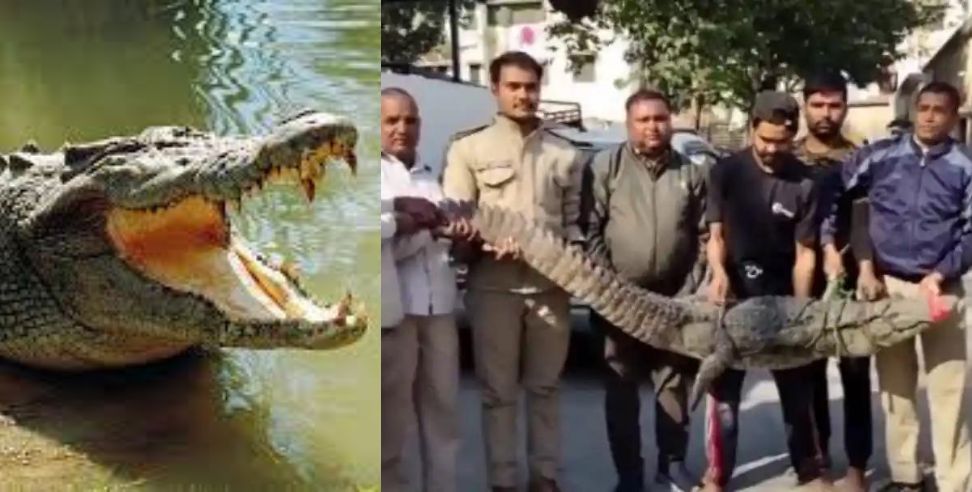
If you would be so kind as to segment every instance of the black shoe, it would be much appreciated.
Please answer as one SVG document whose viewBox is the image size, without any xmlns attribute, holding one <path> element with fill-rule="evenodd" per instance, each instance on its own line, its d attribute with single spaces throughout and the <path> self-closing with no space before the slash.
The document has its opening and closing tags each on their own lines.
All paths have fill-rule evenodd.
<svg viewBox="0 0 972 492">
<path fill-rule="evenodd" d="M 619 480 L 613 492 L 644 492 L 644 476 L 640 473 L 625 473 L 619 475 Z"/>
<path fill-rule="evenodd" d="M 924 486 L 923 482 L 915 483 L 891 482 L 878 489 L 878 492 L 924 492 Z"/>
</svg>

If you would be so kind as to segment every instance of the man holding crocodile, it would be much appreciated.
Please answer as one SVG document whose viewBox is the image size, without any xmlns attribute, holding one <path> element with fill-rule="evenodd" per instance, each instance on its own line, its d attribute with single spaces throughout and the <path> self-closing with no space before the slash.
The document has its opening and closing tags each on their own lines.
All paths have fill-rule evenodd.
<svg viewBox="0 0 972 492">
<path fill-rule="evenodd" d="M 835 240 L 836 204 L 846 191 L 859 187 L 867 192 L 870 202 L 870 234 L 874 259 L 860 262 L 861 293 L 873 299 L 886 294 L 910 298 L 935 297 L 944 292 L 961 295 L 960 278 L 972 264 L 972 159 L 967 148 L 949 136 L 959 119 L 960 95 L 952 85 L 933 81 L 920 90 L 915 104 L 916 116 L 915 130 L 862 148 L 843 163 L 841 181 L 826 193 L 824 201 L 828 215 L 821 228 L 821 240 L 826 246 Z M 932 443 L 935 455 L 935 477 L 942 492 L 967 492 L 971 487 L 972 457 L 963 394 L 966 372 L 966 340 L 959 316 L 921 334 L 932 427 Z M 917 462 L 919 423 L 916 407 L 918 360 L 913 339 L 909 339 L 876 353 L 876 362 L 885 417 L 887 450 L 892 482 L 885 490 L 921 491 L 922 475 Z"/>
<path fill-rule="evenodd" d="M 459 447 L 457 404 L 459 377 L 458 342 L 454 316 L 456 289 L 455 273 L 449 261 L 448 245 L 432 237 L 428 229 L 401 233 L 393 241 L 394 272 L 400 283 L 402 318 L 394 328 L 382 330 L 382 476 L 386 490 L 407 490 L 401 471 L 405 450 L 404 436 L 410 427 L 417 427 L 421 454 L 422 483 L 421 490 L 447 492 L 456 490 L 456 457 Z M 417 154 L 421 120 L 418 106 L 414 98 L 403 89 L 392 87 L 381 90 L 381 193 L 384 198 L 424 202 L 435 211 L 433 203 L 442 199 L 441 188 L 430 167 Z"/>
<path fill-rule="evenodd" d="M 521 260 L 519 244 L 507 237 L 485 245 L 486 251 L 477 251 L 470 266 L 466 305 L 471 320 L 476 373 L 482 385 L 483 427 L 485 437 L 489 484 L 495 491 L 515 490 L 517 482 L 516 437 L 517 395 L 521 383 L 527 391 L 528 455 L 531 491 L 557 491 L 560 439 L 558 386 L 569 344 L 569 294 Z M 580 154 L 567 142 L 547 130 L 536 114 L 543 67 L 526 53 L 512 52 L 500 56 L 490 64 L 491 87 L 500 111 L 491 125 L 458 134 L 449 148 L 443 178 L 444 193 L 448 197 L 513 209 L 551 228 L 568 241 L 579 242 L 582 238 L 578 224 L 582 172 Z"/>
<path fill-rule="evenodd" d="M 811 296 L 815 260 L 817 189 L 803 165 L 790 151 L 797 128 L 799 108 L 791 96 L 778 92 L 763 92 L 757 95 L 752 118 L 752 145 L 715 165 L 710 175 L 707 215 L 710 226 L 708 257 L 712 275 L 709 296 L 712 302 L 725 303 L 731 295 L 739 299 L 767 296 L 794 296 L 805 299 Z M 830 486 L 824 470 L 813 413 L 813 394 L 804 390 L 804 385 L 813 379 L 814 365 L 807 364 L 773 371 L 782 406 L 791 461 L 800 482 L 827 490 Z M 710 464 L 705 477 L 707 490 L 722 490 L 733 474 L 738 434 L 738 417 L 744 371 L 728 369 L 712 383 L 706 418 L 706 449 Z"/>
<path fill-rule="evenodd" d="M 768 210 L 789 220 L 801 215 L 810 225 L 791 237 L 794 259 L 799 249 L 803 258 L 793 286 L 767 290 L 752 298 L 722 309 L 699 298 L 670 299 L 637 288 L 572 245 L 578 237 L 569 233 L 575 222 L 553 212 L 543 200 L 534 200 L 531 206 L 512 206 L 501 199 L 521 179 L 537 179 L 531 172 L 563 170 L 558 164 L 540 166 L 518 163 L 532 152 L 508 158 L 495 152 L 511 143 L 490 131 L 501 122 L 460 135 L 450 148 L 444 183 L 445 193 L 461 203 L 443 202 L 448 223 L 467 222 L 495 255 L 485 255 L 472 264 L 471 288 L 467 300 L 473 325 L 477 367 L 484 385 L 484 411 L 491 487 L 504 491 L 516 482 L 511 425 L 505 425 L 504 432 L 490 432 L 490 423 L 510 424 L 506 417 L 517 375 L 515 360 L 506 360 L 511 353 L 519 358 L 519 347 L 500 349 L 483 344 L 483 338 L 498 342 L 510 326 L 519 329 L 521 319 L 499 320 L 518 309 L 499 303 L 506 300 L 522 302 L 535 293 L 489 289 L 478 276 L 501 280 L 497 261 L 510 256 L 521 262 L 520 270 L 545 277 L 549 284 L 573 294 L 625 333 L 646 344 L 703 359 L 694 394 L 726 369 L 760 368 L 798 370 L 815 360 L 834 355 L 866 356 L 907 339 L 955 315 L 956 298 L 950 295 L 863 303 L 845 300 L 821 301 L 809 299 L 814 261 L 807 261 L 816 231 L 811 203 L 812 187 L 792 202 L 778 199 Z M 510 57 L 503 57 L 494 65 L 493 84 L 500 103 L 501 115 L 521 128 L 514 149 L 531 150 L 523 141 L 535 137 L 535 97 L 542 68 L 526 61 L 510 63 Z M 803 438 L 790 440 L 797 450 L 793 458 L 805 477 L 824 485 L 822 457 L 811 426 L 793 426 Z M 549 460 L 543 464 L 535 447 L 530 462 L 533 487 L 557 490 Z M 504 89 L 517 94 L 504 107 L 502 84 L 505 64 L 520 65 L 513 75 Z M 794 398 L 788 403 L 812 424 L 811 398 Z M 562 197 L 570 198 L 573 180 L 552 176 L 543 182 L 561 188 Z M 728 278 L 717 280 L 714 294 L 727 294 Z M 573 208 L 566 199 L 554 208 L 563 214 Z M 790 290 L 801 296 L 766 296 L 778 290 Z M 496 302 L 476 304 L 477 298 L 495 297 Z M 509 391 L 497 394 L 499 382 Z M 526 108 L 530 118 L 517 119 Z M 547 355 L 559 345 L 547 344 Z M 506 274 L 506 280 L 526 277 Z M 527 336 L 523 348 L 532 343 Z M 536 185 L 526 188 L 540 192 Z M 532 444 L 541 440 L 531 436 Z"/>
<path fill-rule="evenodd" d="M 809 168 L 811 174 L 821 189 L 833 180 L 840 180 L 840 163 L 856 149 L 856 145 L 843 136 L 841 130 L 848 111 L 847 100 L 847 81 L 837 72 L 830 71 L 812 75 L 804 81 L 803 96 L 807 135 L 795 142 L 796 154 Z M 871 413 L 870 357 L 840 357 L 838 363 L 843 392 L 844 424 L 844 445 L 849 465 L 843 484 L 848 491 L 865 492 L 867 463 L 873 448 Z M 857 285 L 857 260 L 871 258 L 867 227 L 868 203 L 860 193 L 848 193 L 838 205 L 839 226 L 836 241 L 819 250 L 814 282 L 814 297 L 828 294 L 827 287 L 834 281 L 844 280 L 844 287 L 854 289 Z M 815 372 L 813 377 L 815 418 L 818 425 L 820 446 L 825 460 L 829 464 L 828 442 L 831 434 L 827 372 L 828 358 L 814 362 Z"/>
</svg>

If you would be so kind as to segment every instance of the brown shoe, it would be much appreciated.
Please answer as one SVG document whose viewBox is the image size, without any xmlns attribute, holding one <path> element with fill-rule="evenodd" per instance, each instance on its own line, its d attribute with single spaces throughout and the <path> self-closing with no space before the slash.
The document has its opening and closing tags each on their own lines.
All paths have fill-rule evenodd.
<svg viewBox="0 0 972 492">
<path fill-rule="evenodd" d="M 557 483 L 554 479 L 546 478 L 540 478 L 539 480 L 531 481 L 528 488 L 529 492 L 561 492 Z"/>
</svg>

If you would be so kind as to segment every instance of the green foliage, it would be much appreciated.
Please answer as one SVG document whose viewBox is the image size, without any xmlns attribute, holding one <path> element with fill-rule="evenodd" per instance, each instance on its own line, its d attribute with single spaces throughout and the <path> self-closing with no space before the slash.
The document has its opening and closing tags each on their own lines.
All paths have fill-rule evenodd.
<svg viewBox="0 0 972 492">
<path fill-rule="evenodd" d="M 449 0 L 416 0 L 407 1 L 383 2 L 381 8 L 381 63 L 393 63 L 408 64 L 414 62 L 422 55 L 443 43 L 449 31 Z M 468 15 L 460 20 L 460 25 L 470 20 L 468 16 L 476 0 L 457 0 L 460 17 L 464 12 Z"/>
<path fill-rule="evenodd" d="M 676 103 L 683 107 L 694 98 L 709 104 L 722 103 L 747 109 L 759 89 L 780 83 L 794 89 L 802 76 L 819 69 L 843 70 L 853 82 L 862 85 L 877 80 L 883 66 L 902 55 L 895 48 L 913 29 L 939 18 L 943 11 L 942 0 L 911 1 L 907 0 L 601 0 L 595 14 L 578 22 L 565 21 L 549 26 L 549 34 L 565 43 L 574 69 L 582 54 L 595 52 L 618 37 L 630 42 L 625 59 L 634 66 L 633 77 L 677 96 Z"/>
</svg>

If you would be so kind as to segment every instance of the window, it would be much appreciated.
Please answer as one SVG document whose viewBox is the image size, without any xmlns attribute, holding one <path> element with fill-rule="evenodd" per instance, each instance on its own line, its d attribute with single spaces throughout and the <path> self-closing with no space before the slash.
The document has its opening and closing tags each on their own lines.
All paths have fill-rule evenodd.
<svg viewBox="0 0 972 492">
<path fill-rule="evenodd" d="M 579 58 L 575 66 L 576 70 L 574 71 L 573 78 L 574 82 L 594 82 L 596 78 L 595 66 L 596 62 L 596 55 L 592 54 L 586 54 Z"/>
<path fill-rule="evenodd" d="M 511 24 L 530 24 L 542 22 L 545 20 L 545 14 L 542 3 L 539 3 L 535 5 L 521 5 L 511 6 Z"/>
<path fill-rule="evenodd" d="M 481 64 L 477 63 L 470 63 L 469 66 L 469 82 L 476 84 L 482 84 L 482 68 Z"/>
</svg>

